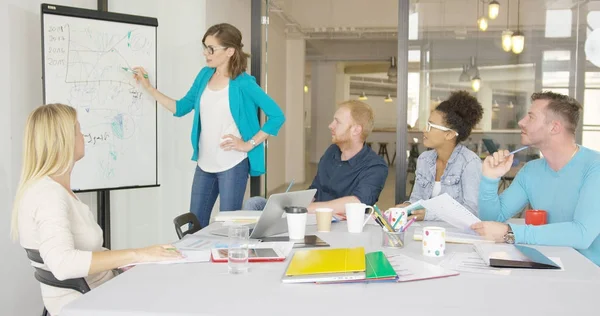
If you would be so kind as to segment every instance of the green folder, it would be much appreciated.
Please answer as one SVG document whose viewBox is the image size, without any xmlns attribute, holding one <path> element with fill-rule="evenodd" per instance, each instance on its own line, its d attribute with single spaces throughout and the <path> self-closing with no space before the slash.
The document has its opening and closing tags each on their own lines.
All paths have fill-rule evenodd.
<svg viewBox="0 0 600 316">
<path fill-rule="evenodd" d="M 377 252 L 373 252 L 365 255 L 366 265 L 366 280 L 386 280 L 393 279 L 397 278 L 397 274 L 385 255 L 381 250 Z"/>
</svg>

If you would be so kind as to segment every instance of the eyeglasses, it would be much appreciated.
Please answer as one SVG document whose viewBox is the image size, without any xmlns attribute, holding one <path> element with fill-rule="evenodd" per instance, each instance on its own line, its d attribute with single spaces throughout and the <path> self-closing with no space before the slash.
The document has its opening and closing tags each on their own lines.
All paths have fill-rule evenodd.
<svg viewBox="0 0 600 316">
<path fill-rule="evenodd" d="M 455 131 L 447 127 L 431 123 L 432 122 L 427 121 L 426 124 L 426 132 L 430 132 L 430 131 L 432 127 L 439 130 L 444 131 L 450 131 L 454 132 L 456 136 L 459 136 L 459 134 Z"/>
<path fill-rule="evenodd" d="M 204 52 L 206 52 L 210 55 L 213 55 L 215 52 L 215 50 L 222 49 L 227 49 L 227 47 L 219 46 L 207 46 L 204 44 L 203 43 L 204 48 Z"/>
</svg>

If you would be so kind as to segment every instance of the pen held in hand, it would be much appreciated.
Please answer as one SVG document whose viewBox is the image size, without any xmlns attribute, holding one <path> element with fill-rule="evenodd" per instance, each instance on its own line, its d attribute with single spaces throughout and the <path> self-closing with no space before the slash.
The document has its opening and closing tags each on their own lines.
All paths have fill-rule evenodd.
<svg viewBox="0 0 600 316">
<path fill-rule="evenodd" d="M 124 70 L 128 72 L 130 72 L 136 74 L 137 72 L 129 68 L 125 67 L 120 67 Z M 148 75 L 147 74 L 143 74 L 144 79 L 145 78 L 148 78 Z"/>
<path fill-rule="evenodd" d="M 528 146 L 523 146 L 525 147 L 520 148 L 509 153 L 509 155 L 512 155 L 517 153 L 530 147 Z"/>
</svg>

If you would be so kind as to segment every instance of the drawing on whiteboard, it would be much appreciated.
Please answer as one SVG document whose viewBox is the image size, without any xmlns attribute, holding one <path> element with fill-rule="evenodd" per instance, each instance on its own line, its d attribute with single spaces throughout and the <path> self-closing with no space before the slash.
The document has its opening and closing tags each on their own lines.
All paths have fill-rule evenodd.
<svg viewBox="0 0 600 316">
<path fill-rule="evenodd" d="M 154 157 L 156 149 L 156 112 L 154 100 L 143 93 L 143 88 L 136 83 L 131 73 L 123 71 L 123 67 L 132 68 L 138 65 L 145 65 L 151 75 L 155 61 L 155 28 L 121 23 L 115 23 L 108 27 L 105 22 L 63 17 L 47 16 L 44 21 L 44 47 L 46 103 L 59 102 L 69 104 L 77 109 L 79 121 L 84 138 L 86 157 L 94 158 L 81 160 L 86 169 L 93 170 L 93 174 L 81 175 L 82 182 L 94 182 L 87 179 L 91 176 L 104 179 L 104 183 L 110 183 L 116 177 L 126 177 L 128 172 L 140 173 L 145 170 L 135 170 L 136 165 L 144 163 L 139 161 L 140 157 Z M 155 161 L 144 166 L 148 169 L 155 165 Z M 126 178 L 122 178 L 119 182 L 126 182 Z"/>
</svg>

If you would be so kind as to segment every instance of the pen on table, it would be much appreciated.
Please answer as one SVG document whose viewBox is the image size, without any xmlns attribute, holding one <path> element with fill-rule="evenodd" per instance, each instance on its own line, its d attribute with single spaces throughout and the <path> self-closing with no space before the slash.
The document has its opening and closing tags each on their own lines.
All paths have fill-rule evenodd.
<svg viewBox="0 0 600 316">
<path fill-rule="evenodd" d="M 120 67 L 124 70 L 135 74 L 137 72 L 129 68 L 125 67 Z M 147 74 L 143 74 L 144 79 L 145 78 L 148 78 L 148 75 Z"/>
<path fill-rule="evenodd" d="M 295 179 L 292 179 L 286 191 L 285 190 L 286 194 L 291 188 L 294 183 Z"/>
<path fill-rule="evenodd" d="M 165 248 L 165 250 L 172 251 L 178 251 L 178 249 L 173 247 L 171 248 Z"/>
<path fill-rule="evenodd" d="M 411 224 L 415 222 L 416 218 L 417 217 L 413 217 L 412 219 L 408 221 L 408 222 L 405 226 L 401 228 L 401 232 L 405 232 L 409 227 Z"/>
<path fill-rule="evenodd" d="M 509 153 L 509 155 L 512 155 L 517 153 L 525 149 L 529 148 L 529 146 L 525 146 L 521 148 L 520 148 Z"/>
</svg>

